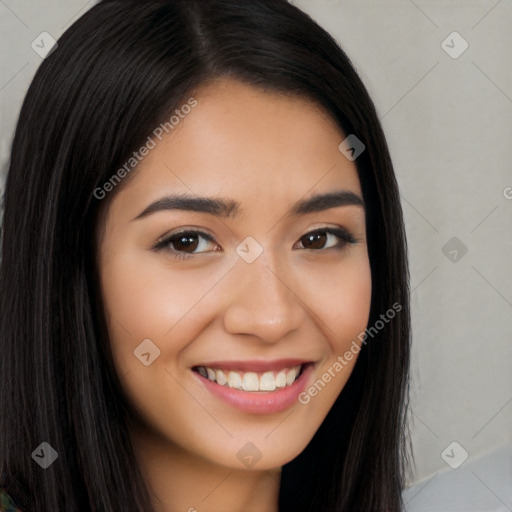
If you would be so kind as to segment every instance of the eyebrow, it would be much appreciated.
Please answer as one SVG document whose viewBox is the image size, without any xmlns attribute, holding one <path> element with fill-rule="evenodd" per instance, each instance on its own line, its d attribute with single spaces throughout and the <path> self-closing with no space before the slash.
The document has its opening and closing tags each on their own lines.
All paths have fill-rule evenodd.
<svg viewBox="0 0 512 512">
<path fill-rule="evenodd" d="M 220 198 L 200 197 L 183 194 L 177 195 L 166 196 L 155 201 L 148 206 L 137 216 L 131 220 L 136 220 L 157 212 L 172 210 L 181 210 L 205 213 L 226 218 L 235 218 L 241 213 L 241 207 L 239 203 L 231 199 Z M 318 194 L 308 198 L 300 200 L 294 204 L 287 215 L 300 215 L 323 211 L 331 208 L 354 205 L 359 206 L 364 208 L 364 202 L 361 196 L 349 190 L 340 190 L 323 194 Z"/>
</svg>

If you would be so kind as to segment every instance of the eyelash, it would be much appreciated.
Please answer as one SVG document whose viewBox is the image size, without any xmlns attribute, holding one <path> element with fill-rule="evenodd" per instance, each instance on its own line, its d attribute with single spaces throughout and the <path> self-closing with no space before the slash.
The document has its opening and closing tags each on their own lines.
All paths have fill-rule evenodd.
<svg viewBox="0 0 512 512">
<path fill-rule="evenodd" d="M 191 254 L 176 250 L 169 247 L 172 243 L 185 235 L 198 235 L 210 242 L 216 243 L 212 236 L 204 232 L 196 230 L 184 230 L 167 235 L 166 235 L 156 242 L 152 249 L 158 251 L 169 251 L 177 260 L 187 260 L 201 253 L 193 253 Z M 336 246 L 325 249 L 304 249 L 307 250 L 314 251 L 334 249 L 339 251 L 344 250 L 347 244 L 354 244 L 360 241 L 354 237 L 346 230 L 342 228 L 320 228 L 311 231 L 302 236 L 299 241 L 308 236 L 312 235 L 325 233 L 334 235 L 342 240 L 341 245 Z"/>
</svg>

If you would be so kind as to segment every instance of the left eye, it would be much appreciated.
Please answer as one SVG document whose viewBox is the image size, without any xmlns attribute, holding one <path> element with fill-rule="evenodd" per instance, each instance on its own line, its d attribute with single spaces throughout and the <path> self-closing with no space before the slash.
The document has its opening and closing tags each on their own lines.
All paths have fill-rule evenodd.
<svg viewBox="0 0 512 512">
<path fill-rule="evenodd" d="M 330 248 L 340 249 L 344 248 L 347 244 L 354 244 L 356 241 L 352 235 L 343 229 L 335 228 L 325 228 L 310 232 L 303 236 L 299 241 L 306 249 L 332 249 Z M 329 241 L 335 243 L 327 246 L 326 245 Z M 340 240 L 336 243 L 336 239 Z"/>
</svg>

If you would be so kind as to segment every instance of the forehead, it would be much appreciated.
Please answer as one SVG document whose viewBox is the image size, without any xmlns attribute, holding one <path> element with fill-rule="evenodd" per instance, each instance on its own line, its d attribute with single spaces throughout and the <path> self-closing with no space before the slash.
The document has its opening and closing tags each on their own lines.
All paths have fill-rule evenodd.
<svg viewBox="0 0 512 512">
<path fill-rule="evenodd" d="M 198 104 L 182 116 L 169 134 L 163 136 L 143 159 L 112 203 L 123 206 L 123 211 L 136 215 L 149 203 L 168 193 L 178 193 L 205 196 L 234 197 L 241 205 L 240 213 L 248 212 L 253 207 L 267 211 L 276 211 L 304 196 L 335 190 L 345 189 L 361 194 L 356 165 L 343 156 L 338 147 L 345 136 L 330 116 L 319 106 L 307 99 L 266 91 L 227 78 L 198 89 L 193 96 Z"/>
</svg>

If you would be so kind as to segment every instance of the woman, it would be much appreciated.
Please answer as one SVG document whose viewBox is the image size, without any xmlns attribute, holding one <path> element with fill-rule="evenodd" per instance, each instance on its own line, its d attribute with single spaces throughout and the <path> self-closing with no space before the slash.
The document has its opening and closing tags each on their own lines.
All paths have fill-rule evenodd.
<svg viewBox="0 0 512 512">
<path fill-rule="evenodd" d="M 0 482 L 21 510 L 54 511 L 248 511 L 401 511 L 401 492 L 408 460 L 406 422 L 409 351 L 409 303 L 405 237 L 398 191 L 387 146 L 372 102 L 346 55 L 328 34 L 303 13 L 283 0 L 233 1 L 103 0 L 70 27 L 38 70 L 25 99 L 14 139 L 5 195 L 0 298 L 1 367 Z"/>
</svg>

